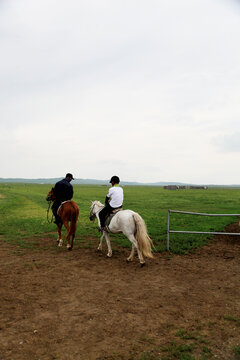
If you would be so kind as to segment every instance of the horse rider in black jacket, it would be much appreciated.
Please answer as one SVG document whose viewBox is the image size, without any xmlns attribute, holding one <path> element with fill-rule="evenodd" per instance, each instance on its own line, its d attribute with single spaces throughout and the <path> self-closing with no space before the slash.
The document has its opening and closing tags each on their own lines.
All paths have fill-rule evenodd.
<svg viewBox="0 0 240 360">
<path fill-rule="evenodd" d="M 62 202 L 69 200 L 71 200 L 73 196 L 73 187 L 71 183 L 70 182 L 74 179 L 72 174 L 71 173 L 67 173 L 65 178 L 61 180 L 56 183 L 53 189 L 53 193 L 55 197 L 54 203 L 53 203 L 52 207 L 52 211 L 55 218 L 55 219 L 54 223 L 58 224 L 62 222 L 60 218 L 57 214 L 58 209 Z"/>
</svg>

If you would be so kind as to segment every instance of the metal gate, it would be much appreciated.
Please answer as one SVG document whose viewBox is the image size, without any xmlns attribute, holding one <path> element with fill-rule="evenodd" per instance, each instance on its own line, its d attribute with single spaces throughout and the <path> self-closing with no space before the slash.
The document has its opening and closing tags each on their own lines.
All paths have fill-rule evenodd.
<svg viewBox="0 0 240 360">
<path fill-rule="evenodd" d="M 218 234 L 227 235 L 239 235 L 240 237 L 240 233 L 236 233 L 216 232 L 210 232 L 192 231 L 182 231 L 170 230 L 170 213 L 176 213 L 187 214 L 205 216 L 221 216 L 219 217 L 223 216 L 227 217 L 228 216 L 232 217 L 235 216 L 240 217 L 240 214 L 217 214 L 199 213 L 191 212 L 172 210 L 168 210 L 168 214 L 167 231 L 167 249 L 169 252 L 170 245 L 169 247 L 170 239 L 170 233 L 182 233 L 201 234 L 207 234 L 220 235 Z"/>
</svg>

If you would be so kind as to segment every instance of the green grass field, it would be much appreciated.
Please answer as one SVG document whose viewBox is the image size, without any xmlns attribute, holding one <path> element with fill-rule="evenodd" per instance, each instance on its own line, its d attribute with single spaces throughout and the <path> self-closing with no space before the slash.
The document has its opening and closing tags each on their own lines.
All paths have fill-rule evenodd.
<svg viewBox="0 0 240 360">
<path fill-rule="evenodd" d="M 189 189 L 172 191 L 160 187 L 124 186 L 124 209 L 130 209 L 139 213 L 145 221 L 150 235 L 154 242 L 157 251 L 166 251 L 167 225 L 168 209 L 175 210 L 220 214 L 235 214 L 240 213 L 239 202 L 240 190 L 228 188 L 222 189 L 211 188 L 206 190 Z M 7 184 L 0 184 L 0 240 L 18 244 L 25 247 L 34 248 L 34 239 L 50 236 L 56 239 L 56 225 L 47 222 L 47 212 L 48 204 L 45 199 L 52 185 L 28 184 Z M 90 237 L 99 237 L 97 230 L 97 222 L 93 223 L 89 221 L 90 200 L 98 200 L 104 203 L 108 187 L 103 186 L 74 185 L 74 199 L 80 207 L 80 215 L 75 242 L 76 246 Z M 171 214 L 171 230 L 204 231 L 222 231 L 227 224 L 237 221 L 237 217 L 210 217 L 190 215 Z M 175 253 L 182 253 L 203 245 L 210 239 L 210 235 L 184 234 L 170 234 L 170 250 Z M 112 240 L 126 247 L 131 245 L 123 235 L 112 235 Z"/>
</svg>

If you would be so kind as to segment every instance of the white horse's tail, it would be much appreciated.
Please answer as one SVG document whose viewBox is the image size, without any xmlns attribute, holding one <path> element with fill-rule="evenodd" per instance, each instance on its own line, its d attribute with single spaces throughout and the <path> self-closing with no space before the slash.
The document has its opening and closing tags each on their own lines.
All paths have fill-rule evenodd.
<svg viewBox="0 0 240 360">
<path fill-rule="evenodd" d="M 139 249 L 145 257 L 152 258 L 153 258 L 152 251 L 153 243 L 147 232 L 146 224 L 145 223 L 142 217 L 138 214 L 134 212 L 133 216 L 135 221 L 136 227 L 136 234 L 135 236 L 138 243 Z"/>
</svg>

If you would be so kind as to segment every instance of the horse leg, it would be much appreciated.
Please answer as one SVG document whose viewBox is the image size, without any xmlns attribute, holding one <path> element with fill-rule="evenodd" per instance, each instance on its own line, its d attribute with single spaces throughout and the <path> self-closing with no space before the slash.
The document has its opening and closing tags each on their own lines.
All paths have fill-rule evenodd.
<svg viewBox="0 0 240 360">
<path fill-rule="evenodd" d="M 102 251 L 102 243 L 104 238 L 104 234 L 103 233 L 100 239 L 99 245 L 97 249 L 98 251 Z"/>
<path fill-rule="evenodd" d="M 76 230 L 76 222 L 78 221 L 72 218 L 71 220 L 70 229 L 69 231 L 71 235 L 71 250 L 73 247 L 73 243 L 75 238 Z"/>
<path fill-rule="evenodd" d="M 134 256 L 135 250 L 136 249 L 134 244 L 132 242 L 132 246 L 130 255 L 127 259 L 127 263 L 128 262 L 132 261 Z"/>
<path fill-rule="evenodd" d="M 132 250 L 130 255 L 128 259 L 126 260 L 128 261 L 132 260 L 131 255 L 133 255 L 135 250 L 134 248 L 138 249 L 137 250 L 138 256 L 141 266 L 144 266 L 145 265 L 145 261 L 143 257 L 142 253 L 139 248 L 136 238 L 135 239 L 134 235 L 129 235 L 128 237 L 129 239 L 132 243 Z"/>
<path fill-rule="evenodd" d="M 67 231 L 66 239 L 67 241 L 67 248 L 68 250 L 72 250 L 72 246 L 70 244 L 70 238 L 71 234 L 70 231 L 70 227 L 68 221 L 66 221 L 68 220 L 64 221 L 64 225 Z"/>
<path fill-rule="evenodd" d="M 107 232 L 104 231 L 104 234 L 106 241 L 108 249 L 108 251 L 107 256 L 110 257 L 112 256 L 112 250 L 110 240 L 110 238 Z"/>
<path fill-rule="evenodd" d="M 57 242 L 59 247 L 61 247 L 63 245 L 62 234 L 61 230 L 62 228 L 62 224 L 58 224 L 57 227 L 58 233 L 58 237 Z"/>
<path fill-rule="evenodd" d="M 75 234 L 72 234 L 71 245 L 71 249 L 69 248 L 70 251 L 73 247 L 73 244 L 75 236 Z"/>
</svg>

